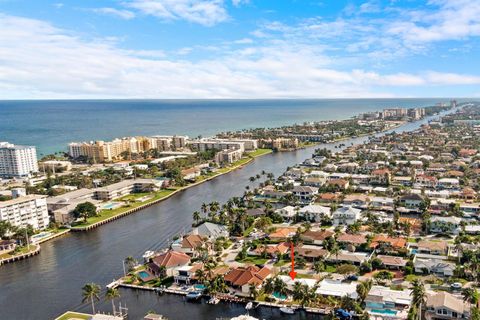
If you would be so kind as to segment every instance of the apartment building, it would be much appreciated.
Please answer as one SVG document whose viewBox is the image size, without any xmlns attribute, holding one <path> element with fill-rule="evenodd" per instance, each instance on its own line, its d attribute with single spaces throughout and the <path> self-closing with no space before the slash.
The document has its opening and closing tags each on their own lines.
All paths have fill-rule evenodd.
<svg viewBox="0 0 480 320">
<path fill-rule="evenodd" d="M 8 177 L 6 178 L 15 177 L 29 177 L 33 173 L 38 172 L 38 167 L 36 149 L 34 146 L 24 146 L 11 144 L 7 142 L 0 142 L 0 177 Z"/>
<path fill-rule="evenodd" d="M 218 152 L 215 156 L 215 161 L 218 163 L 228 163 L 230 164 L 235 162 L 241 159 L 243 154 L 241 150 L 239 149 L 228 149 Z"/>
<path fill-rule="evenodd" d="M 242 153 L 245 152 L 245 143 L 243 142 L 226 140 L 208 139 L 202 139 L 198 140 L 194 140 L 189 143 L 191 149 L 196 150 L 202 152 L 209 150 L 223 150 L 234 149 L 241 150 Z"/>
<path fill-rule="evenodd" d="M 47 207 L 46 196 L 40 195 L 27 195 L 15 198 L 11 200 L 0 202 L 0 221 L 8 221 L 14 226 L 21 227 L 25 227 L 30 224 L 35 229 L 43 229 L 47 228 L 50 222 Z"/>
<path fill-rule="evenodd" d="M 117 139 L 107 142 L 103 141 L 79 142 L 73 142 L 69 144 L 69 155 L 73 158 L 85 157 L 96 162 L 108 162 L 119 159 L 124 152 L 135 153 L 140 153 L 148 151 L 152 149 L 156 149 L 160 151 L 168 151 L 173 149 L 171 148 L 179 149 L 184 148 L 188 137 L 184 136 L 160 136 L 146 137 L 141 136 L 137 137 L 128 137 Z"/>
</svg>

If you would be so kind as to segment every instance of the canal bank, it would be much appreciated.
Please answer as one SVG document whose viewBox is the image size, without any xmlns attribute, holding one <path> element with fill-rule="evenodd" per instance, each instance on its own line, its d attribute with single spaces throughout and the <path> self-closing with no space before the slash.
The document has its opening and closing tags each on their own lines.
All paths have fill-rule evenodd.
<svg viewBox="0 0 480 320">
<path fill-rule="evenodd" d="M 286 167 L 294 165 L 310 157 L 315 148 L 327 148 L 337 151 L 340 144 L 347 145 L 364 142 L 369 137 L 362 137 L 331 144 L 326 144 L 291 152 L 269 154 L 261 157 L 241 169 L 203 183 L 197 187 L 188 189 L 158 204 L 144 209 L 142 214 L 129 215 L 105 225 L 101 229 L 95 229 L 87 233 L 72 233 L 42 245 L 42 254 L 20 262 L 3 266 L 0 272 L 0 307 L 2 311 L 2 319 L 51 319 L 67 310 L 86 311 L 90 310 L 89 304 L 81 304 L 81 287 L 88 282 L 95 282 L 103 286 L 122 274 L 122 259 L 131 255 L 138 258 L 147 250 L 153 250 L 165 247 L 174 236 L 189 229 L 192 222 L 192 212 L 199 209 L 201 204 L 214 201 L 225 202 L 231 197 L 241 195 L 246 185 L 251 185 L 249 178 L 264 170 L 277 176 L 283 173 Z M 129 290 L 121 290 L 121 301 L 126 303 L 132 319 L 138 319 L 149 310 L 154 310 L 173 319 L 191 318 L 195 313 L 195 319 L 213 319 L 219 317 L 235 316 L 246 312 L 242 306 L 220 304 L 215 306 L 189 304 L 187 308 L 180 297 L 169 295 L 159 297 L 152 293 Z M 396 131 L 414 130 L 427 121 L 427 119 L 397 128 Z M 260 318 L 273 319 L 280 315 L 266 311 L 265 314 L 253 315 Z M 110 311 L 110 303 L 102 300 L 97 307 L 102 311 Z"/>
</svg>

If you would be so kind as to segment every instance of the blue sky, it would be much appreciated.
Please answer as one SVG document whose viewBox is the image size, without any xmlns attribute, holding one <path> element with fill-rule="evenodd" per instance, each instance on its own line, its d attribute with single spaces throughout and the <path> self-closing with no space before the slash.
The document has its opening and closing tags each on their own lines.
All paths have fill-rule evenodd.
<svg viewBox="0 0 480 320">
<path fill-rule="evenodd" d="M 0 99 L 93 98 L 316 98 L 395 97 L 480 97 L 480 46 L 480 0 L 432 0 L 426 1 L 404 0 L 323 1 L 315 0 L 107 0 L 50 1 L 42 0 L 0 0 Z"/>
</svg>

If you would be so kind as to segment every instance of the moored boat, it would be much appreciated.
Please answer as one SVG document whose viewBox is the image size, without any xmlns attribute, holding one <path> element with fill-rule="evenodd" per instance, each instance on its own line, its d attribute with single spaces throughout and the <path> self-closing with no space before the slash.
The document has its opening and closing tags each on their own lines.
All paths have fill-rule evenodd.
<svg viewBox="0 0 480 320">
<path fill-rule="evenodd" d="M 186 296 L 186 300 L 189 301 L 195 301 L 201 298 L 202 297 L 202 293 L 198 291 L 190 291 Z"/>
<path fill-rule="evenodd" d="M 280 308 L 280 311 L 285 314 L 293 314 L 295 313 L 295 309 L 288 307 L 284 307 Z"/>
</svg>

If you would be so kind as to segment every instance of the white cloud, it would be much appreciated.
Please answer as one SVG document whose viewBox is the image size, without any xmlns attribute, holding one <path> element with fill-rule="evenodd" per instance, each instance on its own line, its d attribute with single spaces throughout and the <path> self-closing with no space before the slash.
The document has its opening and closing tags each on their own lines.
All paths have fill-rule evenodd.
<svg viewBox="0 0 480 320">
<path fill-rule="evenodd" d="M 404 12 L 404 20 L 397 20 L 388 27 L 388 33 L 395 35 L 400 35 L 408 44 L 425 43 L 450 40 L 462 40 L 471 37 L 480 36 L 480 1 L 462 0 L 431 0 L 429 9 Z"/>
<path fill-rule="evenodd" d="M 118 48 L 112 40 L 95 39 L 91 40 L 81 38 L 75 34 L 55 27 L 43 21 L 4 15 L 0 16 L 0 99 L 11 98 L 224 98 L 343 97 L 380 97 L 393 96 L 388 92 L 403 86 L 420 87 L 443 85 L 480 85 L 480 76 L 445 73 L 430 70 L 413 74 L 401 73 L 384 74 L 363 68 L 335 69 L 337 58 L 329 56 L 319 47 L 293 41 L 277 40 L 258 45 L 239 49 L 217 49 L 215 57 L 194 62 L 172 56 L 162 51 L 126 50 Z"/>
<path fill-rule="evenodd" d="M 95 13 L 111 15 L 127 20 L 133 19 L 135 17 L 135 13 L 131 11 L 127 10 L 116 9 L 116 8 L 105 7 L 103 8 L 96 8 L 92 9 Z"/>
<path fill-rule="evenodd" d="M 232 4 L 237 7 L 242 5 L 250 3 L 250 0 L 232 0 Z"/>
<path fill-rule="evenodd" d="M 154 16 L 163 20 L 179 20 L 179 19 L 207 26 L 212 26 L 216 24 L 227 20 L 229 17 L 225 8 L 223 0 L 132 0 L 124 2 L 124 5 L 130 8 L 135 9 L 144 14 Z"/>
</svg>

